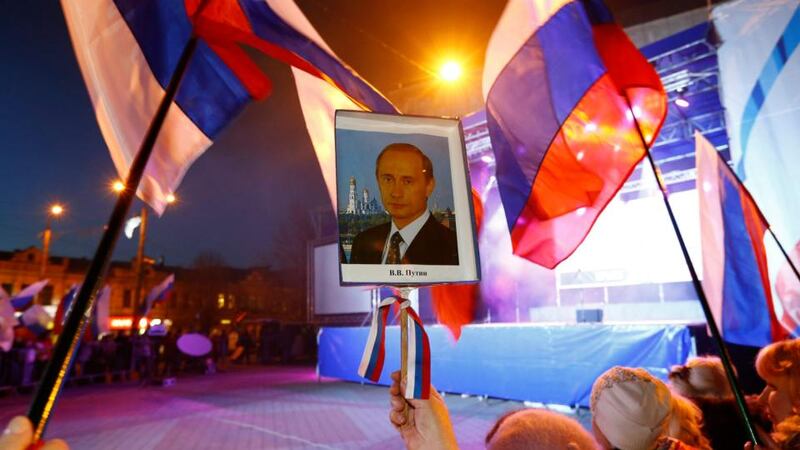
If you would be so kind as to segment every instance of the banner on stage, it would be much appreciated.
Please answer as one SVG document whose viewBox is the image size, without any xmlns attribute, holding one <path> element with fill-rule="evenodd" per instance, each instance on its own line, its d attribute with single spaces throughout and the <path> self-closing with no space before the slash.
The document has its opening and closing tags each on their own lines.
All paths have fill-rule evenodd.
<svg viewBox="0 0 800 450">
<path fill-rule="evenodd" d="M 478 281 L 480 273 L 469 178 L 461 126 L 457 119 L 392 115 L 340 110 L 336 114 L 336 167 L 339 239 L 340 280 L 342 284 L 424 285 Z"/>
</svg>

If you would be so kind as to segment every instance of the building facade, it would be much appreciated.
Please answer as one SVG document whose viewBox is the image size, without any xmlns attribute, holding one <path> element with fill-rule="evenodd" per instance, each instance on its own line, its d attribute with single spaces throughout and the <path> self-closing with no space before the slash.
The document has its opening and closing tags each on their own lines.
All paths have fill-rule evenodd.
<svg viewBox="0 0 800 450">
<path fill-rule="evenodd" d="M 275 320 L 289 322 L 301 321 L 305 316 L 304 293 L 292 286 L 286 286 L 276 274 L 264 268 L 238 269 L 227 267 L 184 268 L 145 263 L 142 279 L 141 303 L 151 290 L 170 274 L 175 273 L 175 281 L 171 296 L 165 301 L 154 306 L 147 317 L 170 321 L 175 326 L 185 330 L 206 331 L 214 325 L 233 323 L 237 320 Z M 44 278 L 50 281 L 36 300 L 53 310 L 71 287 L 82 282 L 91 261 L 87 259 L 53 256 L 49 258 L 44 277 L 41 277 L 43 251 L 35 246 L 20 250 L 0 252 L 0 285 L 12 297 L 26 287 Z M 136 279 L 135 261 L 112 261 L 105 282 L 111 289 L 109 310 L 112 319 L 132 319 L 137 315 L 134 306 Z"/>
</svg>

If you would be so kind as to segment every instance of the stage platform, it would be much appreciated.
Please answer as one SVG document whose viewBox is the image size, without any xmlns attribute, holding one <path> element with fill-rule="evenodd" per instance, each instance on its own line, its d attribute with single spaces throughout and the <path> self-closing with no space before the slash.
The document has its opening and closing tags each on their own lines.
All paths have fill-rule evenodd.
<svg viewBox="0 0 800 450">
<path fill-rule="evenodd" d="M 431 343 L 432 365 L 432 384 L 441 391 L 551 404 L 588 406 L 592 384 L 601 373 L 615 365 L 640 367 L 665 380 L 669 366 L 682 363 L 695 352 L 688 326 L 671 324 L 612 325 L 604 324 L 539 325 L 535 324 L 487 324 L 465 326 L 460 341 L 454 342 L 446 327 L 426 326 Z M 326 327 L 319 331 L 318 375 L 356 382 L 365 381 L 356 375 L 369 327 Z M 389 373 L 399 368 L 399 326 L 389 326 L 387 330 L 385 367 L 379 384 L 389 385 Z"/>
</svg>

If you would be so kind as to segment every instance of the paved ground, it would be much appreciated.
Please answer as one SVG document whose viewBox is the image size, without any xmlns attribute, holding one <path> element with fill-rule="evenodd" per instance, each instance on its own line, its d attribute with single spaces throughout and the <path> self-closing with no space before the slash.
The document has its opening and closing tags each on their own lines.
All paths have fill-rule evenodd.
<svg viewBox="0 0 800 450">
<path fill-rule="evenodd" d="M 402 442 L 388 421 L 388 388 L 327 380 L 318 381 L 313 367 L 257 367 L 208 376 L 191 376 L 180 378 L 174 387 L 139 387 L 128 383 L 68 388 L 59 402 L 46 435 L 62 437 L 75 449 L 299 449 L 312 448 L 335 449 L 385 449 L 402 448 Z M 451 412 L 459 441 L 463 449 L 482 448 L 483 439 L 495 418 L 507 410 L 521 408 L 521 403 L 446 395 L 446 401 Z M 10 417 L 26 410 L 30 395 L 0 399 L 0 420 L 4 425 Z"/>
</svg>

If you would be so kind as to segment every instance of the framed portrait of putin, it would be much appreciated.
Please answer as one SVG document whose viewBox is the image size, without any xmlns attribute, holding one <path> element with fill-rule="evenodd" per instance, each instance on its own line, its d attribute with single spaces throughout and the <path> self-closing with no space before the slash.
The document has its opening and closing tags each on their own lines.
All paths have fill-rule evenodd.
<svg viewBox="0 0 800 450">
<path fill-rule="evenodd" d="M 336 113 L 336 143 L 337 216 L 339 231 L 340 280 L 342 284 L 375 284 L 397 286 L 413 286 L 478 281 L 480 273 L 474 216 L 465 150 L 460 122 L 456 119 L 393 115 L 341 110 Z"/>
</svg>

